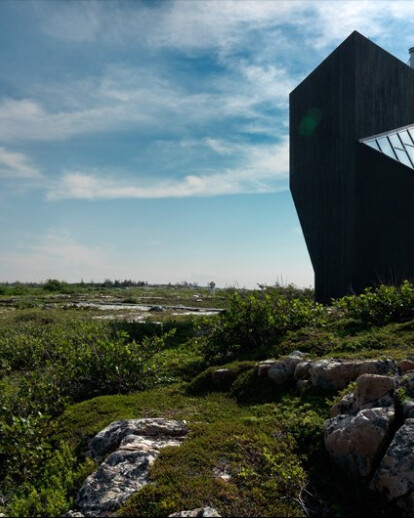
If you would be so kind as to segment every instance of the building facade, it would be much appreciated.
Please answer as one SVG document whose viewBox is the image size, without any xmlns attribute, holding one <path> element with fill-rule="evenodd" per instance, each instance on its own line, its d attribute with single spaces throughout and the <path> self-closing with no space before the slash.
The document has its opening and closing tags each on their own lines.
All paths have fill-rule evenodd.
<svg viewBox="0 0 414 518">
<path fill-rule="evenodd" d="M 332 298 L 359 292 L 366 287 L 381 284 L 398 284 L 405 279 L 414 280 L 414 70 L 357 32 L 353 33 L 303 81 L 290 93 L 290 187 L 315 273 L 315 299 L 326 304 Z"/>
</svg>

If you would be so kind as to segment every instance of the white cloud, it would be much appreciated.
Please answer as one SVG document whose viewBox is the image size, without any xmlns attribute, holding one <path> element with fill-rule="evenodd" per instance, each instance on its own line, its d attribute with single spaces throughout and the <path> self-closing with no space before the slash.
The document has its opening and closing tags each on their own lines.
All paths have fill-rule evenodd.
<svg viewBox="0 0 414 518">
<path fill-rule="evenodd" d="M 7 151 L 4 147 L 0 147 L 0 177 L 15 178 L 37 179 L 41 177 L 40 171 L 30 164 L 29 159 L 24 154 Z"/>
<path fill-rule="evenodd" d="M 44 96 L 51 88 L 55 105 L 63 105 L 59 110 L 48 109 L 44 103 L 31 99 L 16 100 L 4 97 L 0 103 L 0 140 L 8 142 L 19 142 L 27 140 L 50 141 L 66 139 L 76 135 L 117 131 L 127 129 L 145 133 L 162 131 L 177 134 L 200 128 L 207 124 L 229 122 L 239 118 L 258 121 L 266 119 L 266 109 L 286 109 L 289 91 L 294 86 L 285 69 L 272 66 L 251 65 L 244 60 L 232 65 L 232 70 L 222 78 L 205 79 L 201 88 L 191 90 L 172 75 L 166 80 L 159 71 L 123 66 L 110 66 L 100 80 L 94 79 L 66 84 L 61 87 L 45 87 Z"/>
<path fill-rule="evenodd" d="M 193 174 L 177 179 L 156 179 L 146 178 L 142 180 L 125 180 L 114 179 L 116 175 L 111 174 L 101 175 L 96 173 L 82 172 L 66 172 L 57 184 L 52 186 L 47 195 L 47 199 L 51 200 L 66 199 L 105 199 L 128 198 L 171 198 L 195 196 L 211 196 L 248 193 L 257 193 L 274 192 L 287 189 L 288 159 L 288 141 L 286 137 L 280 144 L 251 146 L 243 151 L 247 152 L 245 166 L 238 168 L 227 169 L 221 172 L 210 174 Z"/>
</svg>

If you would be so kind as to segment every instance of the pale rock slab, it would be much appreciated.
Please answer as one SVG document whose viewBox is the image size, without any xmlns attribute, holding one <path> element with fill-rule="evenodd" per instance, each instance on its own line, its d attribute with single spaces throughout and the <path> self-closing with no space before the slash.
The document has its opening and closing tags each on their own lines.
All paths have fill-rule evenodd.
<svg viewBox="0 0 414 518">
<path fill-rule="evenodd" d="M 116 421 L 97 434 L 89 443 L 89 452 L 91 456 L 101 459 L 106 453 L 112 452 L 101 464 L 96 472 L 87 477 L 76 498 L 75 505 L 77 510 L 87 517 L 96 517 L 105 516 L 117 510 L 131 496 L 149 482 L 148 468 L 154 461 L 162 448 L 169 446 L 179 446 L 188 431 L 186 422 L 163 419 L 134 419 L 123 421 Z"/>
<path fill-rule="evenodd" d="M 394 412 L 392 408 L 373 408 L 362 410 L 355 415 L 340 415 L 327 420 L 324 425 L 324 436 L 325 446 L 331 457 L 345 470 L 357 476 L 366 477 L 371 473 L 375 459 L 383 446 L 391 425 L 394 419 Z"/>
<path fill-rule="evenodd" d="M 281 385 L 293 381 L 296 367 L 299 363 L 303 362 L 304 354 L 299 351 L 295 351 L 285 358 L 281 360 L 274 362 L 267 371 L 267 375 L 272 381 L 278 385 Z"/>
<path fill-rule="evenodd" d="M 129 435 L 133 435 L 149 437 L 181 437 L 187 434 L 188 430 L 186 423 L 182 421 L 178 421 L 161 418 L 145 418 L 141 419 L 135 419 L 115 421 L 109 425 L 100 432 L 89 442 L 88 449 L 88 455 L 93 458 L 102 458 L 107 454 L 115 450 L 120 444 L 123 438 Z"/>
<path fill-rule="evenodd" d="M 340 390 L 346 387 L 350 382 L 355 380 L 359 376 L 366 373 L 373 374 L 388 374 L 396 370 L 396 366 L 394 360 L 337 360 L 327 359 L 313 362 L 310 368 L 309 373 L 313 386 L 328 390 L 336 389 Z"/>
<path fill-rule="evenodd" d="M 202 507 L 204 508 L 199 508 L 191 510 L 187 510 L 175 513 L 169 515 L 169 518 L 196 518 L 201 517 L 220 518 L 221 515 L 214 508 L 210 507 Z"/>
</svg>

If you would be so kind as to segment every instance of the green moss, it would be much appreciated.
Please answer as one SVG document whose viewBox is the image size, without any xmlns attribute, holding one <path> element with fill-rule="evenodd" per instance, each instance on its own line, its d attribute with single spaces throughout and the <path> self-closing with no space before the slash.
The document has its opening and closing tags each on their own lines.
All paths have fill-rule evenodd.
<svg viewBox="0 0 414 518">
<path fill-rule="evenodd" d="M 234 362 L 220 366 L 213 366 L 208 368 L 192 379 L 188 386 L 187 390 L 189 394 L 203 394 L 216 391 L 219 392 L 228 392 L 234 382 L 242 373 L 255 367 L 255 362 L 249 361 L 242 362 Z M 219 382 L 213 382 L 213 373 L 220 369 L 228 369 L 229 371 L 225 377 Z"/>
<path fill-rule="evenodd" d="M 295 500 L 301 487 L 306 483 L 306 477 L 295 451 L 295 442 L 291 436 L 285 436 L 275 441 L 274 434 L 280 431 L 276 424 L 269 425 L 265 420 L 258 419 L 255 427 L 240 419 L 199 426 L 179 448 L 170 448 L 163 450 L 151 470 L 151 480 L 156 484 L 147 487 L 132 498 L 117 514 L 121 516 L 165 516 L 183 509 L 189 509 L 209 505 L 215 507 L 222 515 L 235 516 L 299 516 L 303 514 Z M 231 478 L 226 481 L 220 478 L 222 472 Z"/>
</svg>

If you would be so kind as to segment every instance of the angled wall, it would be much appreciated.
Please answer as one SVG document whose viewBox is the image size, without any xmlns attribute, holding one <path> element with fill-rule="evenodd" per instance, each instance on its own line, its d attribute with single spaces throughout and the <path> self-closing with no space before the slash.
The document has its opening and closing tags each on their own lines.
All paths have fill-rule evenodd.
<svg viewBox="0 0 414 518">
<path fill-rule="evenodd" d="M 393 165 L 399 170 L 406 167 L 378 153 L 378 158 L 371 155 L 376 152 L 359 143 L 359 139 L 409 124 L 414 122 L 414 71 L 406 65 L 355 31 L 290 94 L 290 186 L 315 273 L 315 296 L 318 301 L 324 302 L 364 288 L 386 278 L 385 272 L 396 271 L 395 257 L 406 257 L 397 265 L 400 271 L 409 272 L 412 253 L 406 249 L 414 246 L 405 244 L 403 250 L 378 258 L 378 246 L 382 239 L 396 247 L 403 248 L 404 237 L 411 232 L 411 223 L 402 226 L 396 221 L 414 220 L 414 210 L 405 206 L 396 209 L 393 224 L 376 226 L 376 246 L 368 246 L 374 226 L 373 221 L 384 219 L 383 213 L 385 205 L 384 196 L 379 186 L 375 187 L 379 175 L 389 176 L 395 198 L 411 190 L 411 176 L 402 174 L 393 177 Z M 390 227 L 398 236 L 392 239 L 388 236 Z M 380 185 L 389 190 L 386 178 Z M 371 213 L 365 208 L 365 203 L 370 206 Z"/>
</svg>

